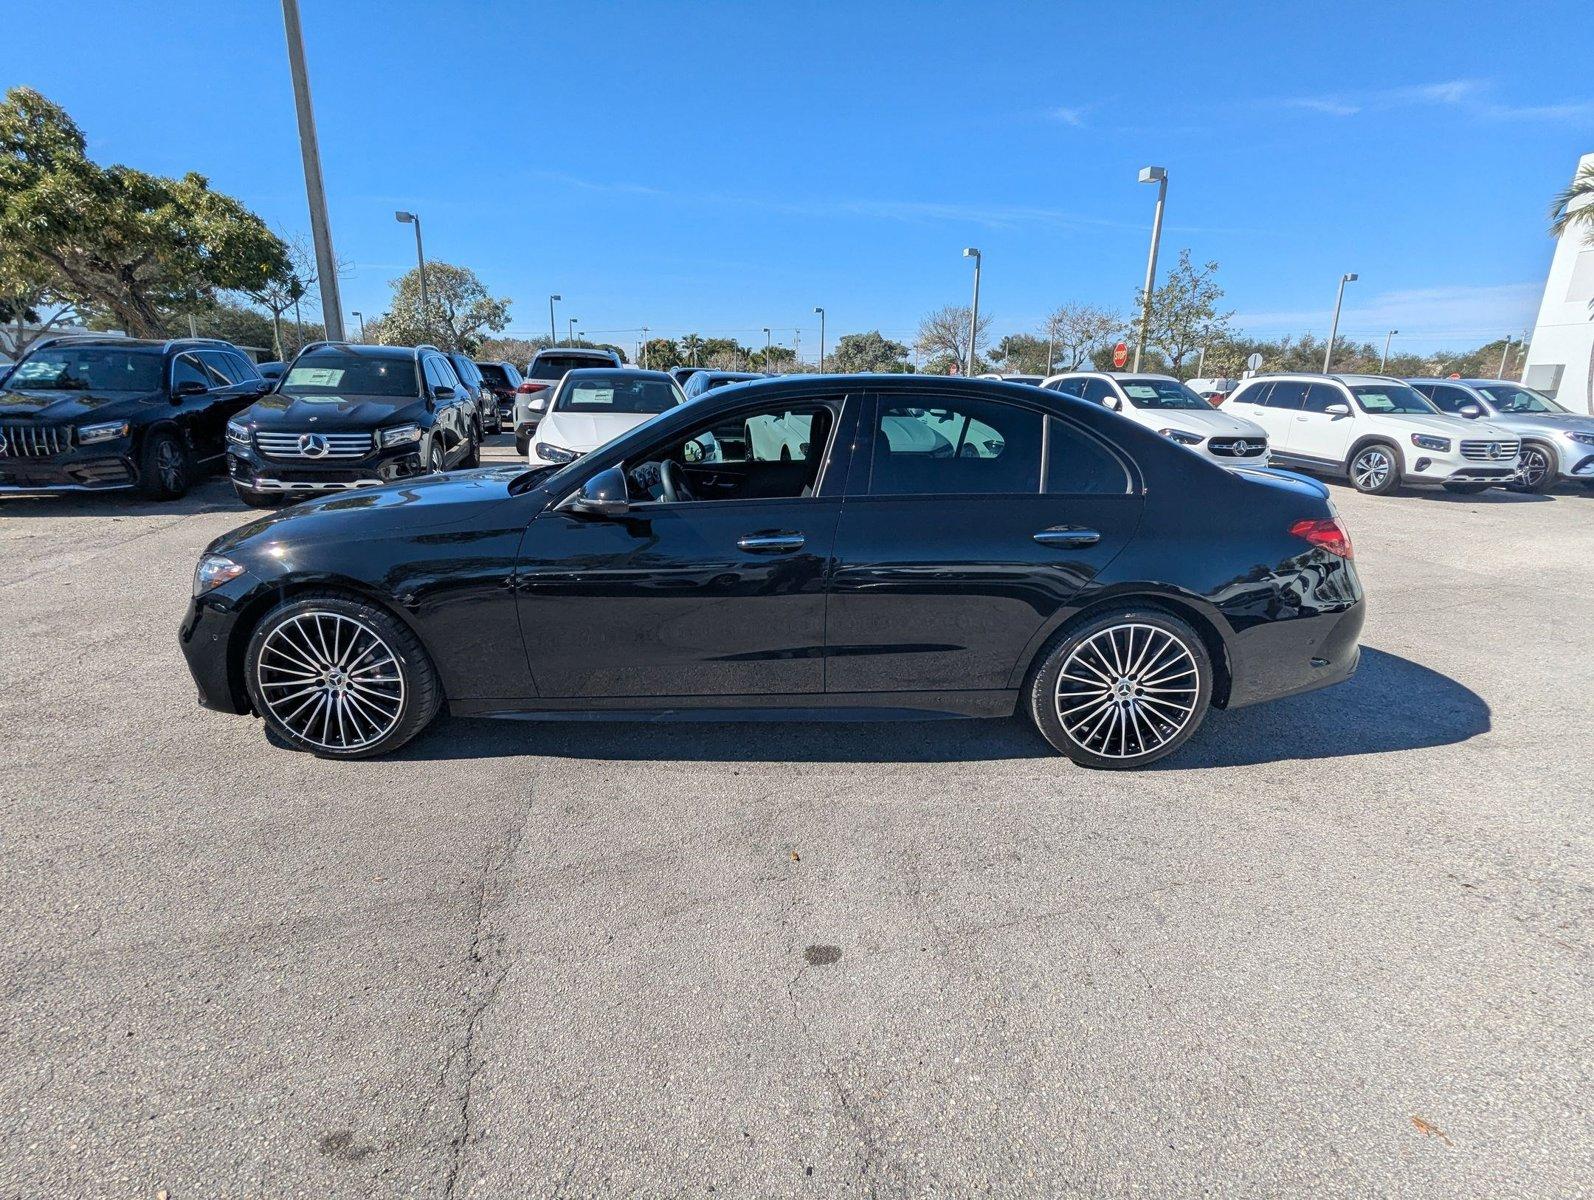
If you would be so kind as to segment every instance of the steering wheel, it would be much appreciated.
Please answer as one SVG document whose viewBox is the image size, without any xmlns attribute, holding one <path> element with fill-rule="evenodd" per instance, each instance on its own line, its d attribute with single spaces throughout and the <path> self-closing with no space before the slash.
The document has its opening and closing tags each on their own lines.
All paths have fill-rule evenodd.
<svg viewBox="0 0 1594 1200">
<path fill-rule="evenodd" d="M 683 469 L 675 460 L 666 458 L 660 462 L 660 483 L 664 499 L 669 502 L 692 501 L 696 499 L 687 483 Z"/>
</svg>

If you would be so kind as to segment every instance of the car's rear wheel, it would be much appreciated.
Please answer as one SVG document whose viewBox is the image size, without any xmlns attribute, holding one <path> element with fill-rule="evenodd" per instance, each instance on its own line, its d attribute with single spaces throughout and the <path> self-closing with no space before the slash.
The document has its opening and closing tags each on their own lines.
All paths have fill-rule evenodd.
<svg viewBox="0 0 1594 1200">
<path fill-rule="evenodd" d="M 1127 609 L 1102 615 L 1062 633 L 1053 640 L 1032 676 L 1027 702 L 1036 725 L 1052 746 L 1080 765 L 1110 769 L 1129 769 L 1147 765 L 1177 750 L 1198 728 L 1209 709 L 1213 668 L 1204 641 L 1188 623 L 1177 617 L 1154 609 Z"/>
<path fill-rule="evenodd" d="M 176 499 L 186 494 L 192 482 L 192 466 L 186 447 L 176 432 L 170 429 L 161 429 L 151 433 L 145 440 L 140 457 L 139 490 L 143 496 L 154 499 Z"/>
<path fill-rule="evenodd" d="M 530 435 L 525 433 L 517 433 L 515 443 L 517 456 L 526 457 L 529 455 L 530 442 Z"/>
<path fill-rule="evenodd" d="M 337 593 L 314 593 L 279 605 L 264 617 L 252 635 L 245 656 L 246 684 L 252 703 L 272 734 L 287 744 L 323 757 L 347 759 L 367 758 L 386 753 L 406 743 L 429 724 L 441 706 L 442 694 L 437 674 L 418 638 L 392 615 L 371 604 Z"/>
<path fill-rule="evenodd" d="M 1400 469 L 1397 453 L 1392 447 L 1382 443 L 1374 443 L 1358 450 L 1353 456 L 1348 467 L 1348 474 L 1353 487 L 1359 492 L 1372 495 L 1386 495 L 1395 491 L 1400 485 Z"/>
<path fill-rule="evenodd" d="M 1507 488 L 1514 492 L 1529 494 L 1542 494 L 1550 490 L 1555 481 L 1555 465 L 1550 452 L 1543 447 L 1532 443 L 1526 443 L 1522 446 L 1518 475 Z"/>
<path fill-rule="evenodd" d="M 483 438 L 482 430 L 474 423 L 471 430 L 471 439 L 468 449 L 460 464 L 462 469 L 478 468 L 481 464 L 481 453 Z"/>
</svg>

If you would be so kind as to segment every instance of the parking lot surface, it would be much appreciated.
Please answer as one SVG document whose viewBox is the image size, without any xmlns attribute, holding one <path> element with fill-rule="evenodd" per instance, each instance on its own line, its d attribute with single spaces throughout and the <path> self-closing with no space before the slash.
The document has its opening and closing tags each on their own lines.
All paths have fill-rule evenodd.
<svg viewBox="0 0 1594 1200">
<path fill-rule="evenodd" d="M 75 497 L 0 503 L 0 916 L 5 1002 L 0 1041 L 0 1196 L 267 1196 L 1574 1195 L 1594 1180 L 1589 750 L 1594 669 L 1594 494 L 1362 497 L 1335 485 L 1370 599 L 1361 671 L 1345 687 L 1212 718 L 1188 747 L 1146 773 L 1089 772 L 1067 764 L 1022 721 L 818 725 L 441 722 L 391 760 L 337 764 L 271 747 L 257 722 L 199 710 L 175 639 L 196 558 L 211 537 L 251 517 L 217 479 L 175 504 Z"/>
</svg>

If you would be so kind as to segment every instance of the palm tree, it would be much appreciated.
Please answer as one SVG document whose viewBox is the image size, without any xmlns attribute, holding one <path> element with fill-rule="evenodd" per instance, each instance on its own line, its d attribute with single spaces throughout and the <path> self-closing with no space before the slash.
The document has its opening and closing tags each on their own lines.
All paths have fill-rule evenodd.
<svg viewBox="0 0 1594 1200">
<path fill-rule="evenodd" d="M 1584 164 L 1579 169 L 1570 185 L 1555 197 L 1550 210 L 1552 236 L 1559 238 L 1575 228 L 1583 232 L 1587 240 L 1594 241 L 1594 164 Z"/>
</svg>

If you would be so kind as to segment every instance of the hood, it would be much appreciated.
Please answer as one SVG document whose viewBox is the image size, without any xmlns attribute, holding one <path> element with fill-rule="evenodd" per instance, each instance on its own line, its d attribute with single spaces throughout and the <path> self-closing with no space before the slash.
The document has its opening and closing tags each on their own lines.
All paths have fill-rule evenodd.
<svg viewBox="0 0 1594 1200">
<path fill-rule="evenodd" d="M 1384 419 L 1394 419 L 1400 421 L 1404 427 L 1454 439 L 1479 440 L 1515 440 L 1514 435 L 1507 430 L 1484 419 L 1471 420 L 1461 417 L 1447 415 L 1398 413 L 1394 414 L 1373 414 Z"/>
<path fill-rule="evenodd" d="M 1550 431 L 1574 430 L 1594 433 L 1594 416 L 1571 413 L 1537 414 L 1528 413 L 1518 414 L 1495 413 L 1485 419 L 1487 423 L 1516 432 L 1539 430 Z"/>
<path fill-rule="evenodd" d="M 397 397 L 356 395 L 320 396 L 296 396 L 274 391 L 259 400 L 237 418 L 257 429 L 330 432 L 337 431 L 363 431 L 404 420 L 417 420 L 426 412 L 426 403 L 418 397 Z"/>
<path fill-rule="evenodd" d="M 27 417 L 43 422 L 73 422 L 81 420 L 113 420 L 128 416 L 154 403 L 164 403 L 162 393 L 92 392 L 41 390 L 0 390 L 0 418 Z"/>
<path fill-rule="evenodd" d="M 343 539 L 383 537 L 396 532 L 412 533 L 418 529 L 443 528 L 473 519 L 487 506 L 500 504 L 510 498 L 509 483 L 526 473 L 526 466 L 519 464 L 428 476 L 305 500 L 240 527 L 214 540 L 206 552 L 225 553 L 240 547 L 266 552 L 279 539 L 301 541 L 332 537 Z"/>
<path fill-rule="evenodd" d="M 1156 429 L 1171 428 L 1211 437 L 1234 436 L 1267 440 L 1266 431 L 1253 421 L 1214 409 L 1205 411 L 1196 409 L 1137 410 L 1136 415 L 1140 422 Z"/>
<path fill-rule="evenodd" d="M 537 430 L 537 438 L 571 450 L 583 453 L 589 452 L 651 419 L 656 414 L 634 413 L 590 414 L 556 411 L 544 417 Z"/>
</svg>

